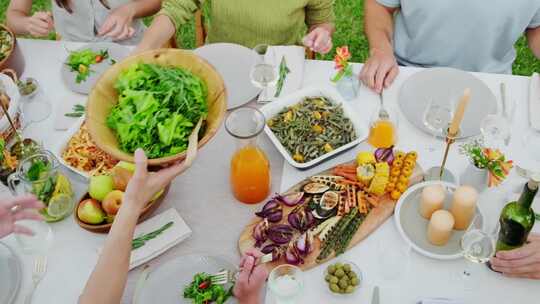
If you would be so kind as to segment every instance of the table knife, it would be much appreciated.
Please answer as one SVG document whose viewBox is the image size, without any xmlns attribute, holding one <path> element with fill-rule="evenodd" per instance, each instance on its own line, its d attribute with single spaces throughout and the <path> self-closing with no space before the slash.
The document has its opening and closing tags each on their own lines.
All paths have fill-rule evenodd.
<svg viewBox="0 0 540 304">
<path fill-rule="evenodd" d="M 538 73 L 534 73 L 531 77 L 530 83 L 529 94 L 529 117 L 530 125 L 534 130 L 540 131 L 540 77 Z"/>
<path fill-rule="evenodd" d="M 379 287 L 377 286 L 375 286 L 373 290 L 372 298 L 371 303 L 372 304 L 380 304 L 379 295 Z"/>
</svg>

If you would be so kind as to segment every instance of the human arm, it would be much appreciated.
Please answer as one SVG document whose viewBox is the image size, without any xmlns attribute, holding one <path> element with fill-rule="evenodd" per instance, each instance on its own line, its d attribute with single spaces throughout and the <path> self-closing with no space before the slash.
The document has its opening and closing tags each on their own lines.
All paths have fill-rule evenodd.
<svg viewBox="0 0 540 304">
<path fill-rule="evenodd" d="M 263 265 L 256 265 L 258 261 L 263 255 L 261 252 L 255 249 L 249 249 L 241 259 L 239 267 L 240 269 L 240 273 L 237 281 L 234 287 L 233 293 L 238 300 L 240 304 L 260 304 L 261 292 L 268 276 L 267 268 Z"/>
<path fill-rule="evenodd" d="M 133 53 L 137 53 L 148 50 L 159 48 L 166 43 L 169 39 L 173 37 L 179 27 L 189 21 L 193 15 L 201 6 L 203 0 L 163 0 L 162 7 L 150 26 L 145 32 L 141 41 Z"/>
<path fill-rule="evenodd" d="M 507 276 L 514 277 L 534 279 L 540 280 L 540 234 L 529 234 L 528 243 L 520 248 L 508 251 L 499 251 L 494 258 L 491 259 L 491 265 L 494 270 L 502 273 Z"/>
<path fill-rule="evenodd" d="M 18 35 L 30 35 L 40 37 L 46 36 L 54 29 L 54 25 L 51 12 L 38 11 L 33 15 L 31 15 L 32 0 L 11 0 L 6 11 L 6 21 L 8 26 Z"/>
<path fill-rule="evenodd" d="M 98 31 L 98 35 L 103 36 L 110 37 L 116 40 L 123 40 L 129 38 L 134 35 L 134 30 L 131 25 L 134 19 L 145 17 L 155 14 L 161 8 L 161 0 L 132 0 L 123 5 L 117 7 L 111 11 L 107 18 Z"/>
<path fill-rule="evenodd" d="M 526 34 L 526 35 L 528 42 L 529 47 L 535 56 L 539 59 L 540 59 L 540 25 L 539 27 L 527 29 Z"/>
<path fill-rule="evenodd" d="M 20 234 L 33 235 L 32 231 L 26 227 L 17 224 L 17 221 L 24 220 L 42 220 L 42 218 L 36 211 L 44 207 L 43 203 L 37 200 L 36 196 L 30 195 L 26 195 L 10 199 L 0 200 L 0 238 L 8 235 L 12 233 Z"/>
<path fill-rule="evenodd" d="M 392 37 L 393 37 L 394 25 L 393 16 L 398 7 L 390 7 L 382 5 L 376 0 L 366 0 L 364 9 L 365 17 L 365 31 L 369 44 L 370 52 L 370 56 L 363 66 L 359 76 L 360 80 L 367 86 L 373 90 L 379 93 L 391 84 L 399 72 L 399 70 L 396 59 L 394 55 Z"/>
<path fill-rule="evenodd" d="M 159 191 L 169 184 L 173 179 L 187 168 L 183 162 L 154 173 L 147 172 L 147 159 L 142 150 L 138 149 L 135 153 L 135 162 L 136 168 L 135 173 L 129 182 L 119 211 L 114 221 L 96 266 L 89 279 L 79 299 L 80 304 L 91 304 L 96 303 L 107 304 L 120 303 L 127 277 L 132 246 L 132 239 L 139 215 L 147 202 Z"/>
<path fill-rule="evenodd" d="M 335 31 L 334 21 L 333 0 L 309 0 L 306 9 L 306 23 L 308 27 L 308 32 L 302 41 L 305 46 L 315 52 L 326 54 L 331 50 L 333 45 L 332 40 L 332 36 Z"/>
</svg>

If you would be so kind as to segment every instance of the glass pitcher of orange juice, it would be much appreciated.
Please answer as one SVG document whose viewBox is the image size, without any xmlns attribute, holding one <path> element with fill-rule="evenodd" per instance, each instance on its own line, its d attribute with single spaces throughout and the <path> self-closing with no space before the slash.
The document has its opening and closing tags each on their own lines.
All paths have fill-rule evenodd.
<svg viewBox="0 0 540 304">
<path fill-rule="evenodd" d="M 230 181 L 233 194 L 240 202 L 251 204 L 259 203 L 267 197 L 269 193 L 271 182 L 270 165 L 267 156 L 257 144 L 257 137 L 264 128 L 266 122 L 264 116 L 259 110 L 249 107 L 244 107 L 232 111 L 226 120 L 225 125 L 227 132 L 236 138 L 237 147 L 230 164 Z"/>
<path fill-rule="evenodd" d="M 395 145 L 397 141 L 397 121 L 396 114 L 390 112 L 386 109 L 381 106 L 379 108 L 375 113 L 371 121 L 370 130 L 368 138 L 368 143 L 376 148 L 389 148 Z"/>
</svg>

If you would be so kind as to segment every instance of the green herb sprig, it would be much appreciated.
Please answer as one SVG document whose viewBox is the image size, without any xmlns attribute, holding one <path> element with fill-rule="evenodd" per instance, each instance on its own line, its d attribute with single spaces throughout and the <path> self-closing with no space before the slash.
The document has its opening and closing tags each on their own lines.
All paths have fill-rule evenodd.
<svg viewBox="0 0 540 304">
<path fill-rule="evenodd" d="M 83 105 L 77 104 L 72 107 L 73 112 L 64 114 L 66 117 L 70 117 L 74 118 L 81 117 L 83 116 L 85 112 L 85 108 Z"/>
<path fill-rule="evenodd" d="M 147 234 L 145 234 L 132 240 L 132 250 L 138 249 L 139 248 L 145 245 L 147 241 L 148 241 L 155 238 L 174 224 L 175 223 L 171 221 L 164 225 L 160 228 L 154 231 Z"/>
<path fill-rule="evenodd" d="M 286 61 L 285 56 L 283 56 L 280 63 L 279 70 L 279 78 L 277 83 L 276 90 L 274 97 L 276 98 L 280 96 L 283 86 L 288 74 L 290 73 L 290 70 L 287 65 Z"/>
</svg>

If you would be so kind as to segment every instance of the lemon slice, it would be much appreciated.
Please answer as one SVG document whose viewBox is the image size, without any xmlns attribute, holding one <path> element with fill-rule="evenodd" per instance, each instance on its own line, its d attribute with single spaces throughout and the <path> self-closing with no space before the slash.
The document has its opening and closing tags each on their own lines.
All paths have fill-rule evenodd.
<svg viewBox="0 0 540 304">
<path fill-rule="evenodd" d="M 63 193 L 55 195 L 50 199 L 48 204 L 47 211 L 48 215 L 55 218 L 62 218 L 70 214 L 73 208 L 73 201 L 71 195 Z"/>
<path fill-rule="evenodd" d="M 73 194 L 72 188 L 69 179 L 65 176 L 61 174 L 58 174 L 57 176 L 55 188 L 52 196 L 55 196 L 61 194 L 66 194 L 70 196 L 74 195 Z"/>
</svg>

